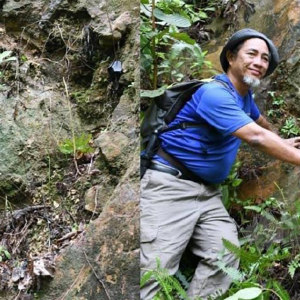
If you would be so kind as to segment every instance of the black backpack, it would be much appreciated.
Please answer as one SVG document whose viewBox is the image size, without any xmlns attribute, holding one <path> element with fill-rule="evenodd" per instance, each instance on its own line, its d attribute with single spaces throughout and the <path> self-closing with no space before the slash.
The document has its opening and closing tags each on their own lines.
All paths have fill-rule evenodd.
<svg viewBox="0 0 300 300">
<path fill-rule="evenodd" d="M 141 126 L 142 146 L 143 150 L 141 156 L 141 165 L 140 174 L 142 178 L 147 169 L 151 165 L 151 160 L 156 153 L 168 161 L 175 167 L 180 170 L 182 174 L 184 174 L 186 178 L 190 178 L 195 181 L 197 181 L 196 175 L 195 175 L 188 170 L 178 161 L 159 147 L 159 135 L 165 132 L 178 129 L 184 129 L 190 127 L 199 127 L 204 125 L 190 122 L 185 122 L 174 126 L 168 127 L 168 125 L 174 120 L 176 116 L 183 107 L 191 98 L 194 93 L 204 84 L 211 82 L 217 82 L 230 90 L 229 86 L 223 81 L 212 78 L 209 79 L 194 80 L 173 85 L 172 87 L 168 89 L 161 95 L 153 99 L 150 106 L 146 112 L 143 120 Z"/>
</svg>

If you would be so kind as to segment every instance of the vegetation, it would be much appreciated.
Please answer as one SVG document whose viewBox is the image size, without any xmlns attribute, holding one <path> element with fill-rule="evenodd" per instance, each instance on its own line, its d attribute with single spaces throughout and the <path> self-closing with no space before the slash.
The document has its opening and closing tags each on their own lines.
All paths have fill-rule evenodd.
<svg viewBox="0 0 300 300">
<path fill-rule="evenodd" d="M 5 51 L 1 53 L 0 56 L 0 64 L 11 61 L 15 61 L 16 59 L 16 57 L 10 57 L 10 56 L 12 53 L 12 51 Z"/>
<path fill-rule="evenodd" d="M 13 56 L 11 56 L 12 52 L 13 51 L 5 51 L 1 53 L 0 54 L 0 65 L 7 63 L 11 61 L 15 61 L 17 58 Z M 1 70 L 0 73 L 0 79 L 3 75 L 3 73 Z M 0 84 L 0 90 L 2 89 L 3 85 L 4 84 Z"/>
<path fill-rule="evenodd" d="M 0 244 L 0 262 L 1 262 L 6 259 L 10 259 L 11 257 L 10 253 L 2 246 Z"/>
<path fill-rule="evenodd" d="M 289 137 L 298 136 L 300 133 L 300 129 L 295 118 L 293 117 L 289 117 L 285 122 L 281 129 L 280 128 L 280 132 L 284 134 L 285 137 Z M 299 121 L 299 118 L 296 119 Z"/>
<path fill-rule="evenodd" d="M 183 0 L 169 1 L 164 1 L 160 0 L 156 1 L 142 0 L 141 3 L 141 65 L 142 77 L 145 77 L 148 84 L 147 89 L 153 91 L 141 95 L 151 97 L 157 96 L 157 93 L 163 93 L 164 87 L 174 82 L 183 80 L 189 78 L 199 76 L 204 67 L 211 67 L 210 62 L 205 60 L 206 51 L 204 53 L 198 43 L 185 32 L 186 28 L 190 27 L 192 23 L 205 19 L 208 17 L 204 9 L 199 8 L 195 10 L 193 5 L 187 5 Z M 214 11 L 214 6 L 210 6 L 205 9 L 209 11 Z M 158 89 L 159 84 L 162 88 Z"/>
<path fill-rule="evenodd" d="M 59 149 L 62 153 L 70 155 L 76 153 L 76 157 L 80 157 L 84 154 L 91 153 L 95 150 L 89 145 L 90 140 L 92 139 L 92 135 L 91 134 L 85 135 L 87 134 L 83 133 L 79 136 L 75 136 L 74 140 L 72 139 L 66 139 L 59 144 Z"/>
<path fill-rule="evenodd" d="M 286 107 L 285 101 L 282 96 L 278 95 L 273 91 L 269 91 L 268 94 L 269 94 L 271 98 L 272 104 L 271 108 L 267 111 L 267 116 L 271 118 L 272 119 L 278 118 L 282 116 L 284 111 L 285 105 Z"/>
<path fill-rule="evenodd" d="M 86 285 L 78 290 L 75 282 L 82 276 L 89 264 L 98 280 L 101 290 L 106 288 L 96 274 L 98 267 L 94 257 L 101 249 L 92 246 L 97 233 L 91 225 L 105 209 L 106 205 L 129 165 L 138 143 L 134 130 L 138 108 L 136 91 L 138 87 L 138 63 L 136 59 L 138 25 L 135 1 L 113 1 L 117 8 L 113 9 L 108 1 L 104 7 L 99 7 L 101 14 L 93 18 L 88 12 L 90 6 L 88 2 L 79 7 L 72 1 L 65 5 L 58 1 L 51 3 L 27 3 L 16 17 L 14 10 L 14 1 L 6 1 L 6 14 L 1 11 L 0 88 L 4 88 L 0 96 L 2 105 L 1 146 L 0 223 L 0 299 L 42 299 L 50 297 L 46 286 L 54 284 L 60 273 L 53 272 L 61 266 L 52 264 L 58 255 L 64 255 L 69 252 L 62 251 L 85 231 L 93 231 L 87 243 L 83 243 L 81 249 L 67 261 L 62 264 L 63 271 L 69 275 L 52 290 L 56 293 L 52 298 L 68 299 L 84 296 L 89 288 L 88 294 L 97 293 L 86 279 Z M 112 23 L 121 15 L 117 22 L 123 31 L 119 32 L 121 41 L 115 40 L 118 58 L 127 67 L 118 91 L 111 97 L 107 68 L 114 58 L 112 48 L 113 37 L 105 34 L 110 31 L 108 18 Z M 92 148 L 92 140 L 106 131 L 113 134 L 120 132 L 131 135 L 130 147 L 111 156 L 116 159 L 108 162 L 102 152 Z M 124 230 L 123 221 L 128 225 L 135 217 L 134 203 L 129 203 L 133 213 L 127 214 L 127 207 L 121 206 L 115 221 L 114 216 L 108 222 L 118 224 L 102 234 L 101 239 L 116 242 L 112 237 L 121 230 L 126 238 L 128 230 Z M 130 240 L 126 239 L 126 246 L 136 241 L 135 223 L 131 222 Z M 122 96 L 122 107 L 112 123 L 112 115 Z M 107 38 L 107 44 L 99 46 L 99 40 L 104 41 L 103 35 Z M 139 176 L 130 169 L 130 180 Z M 118 251 L 110 251 L 110 255 L 118 258 Z M 52 15 L 55 10 L 63 13 Z M 9 22 L 15 23 L 13 27 L 9 26 Z M 127 263 L 122 256 L 122 264 Z M 123 217 L 125 213 L 129 223 Z"/>
<path fill-rule="evenodd" d="M 287 105 L 283 96 L 273 91 L 269 91 L 268 94 L 270 95 L 271 99 L 271 108 L 267 110 L 267 116 L 275 123 L 276 123 L 280 120 L 284 120 L 282 124 L 281 123 L 280 133 L 284 136 L 282 137 L 288 138 L 298 136 L 300 133 L 300 128 L 298 124 L 298 122 L 300 119 L 293 116 L 287 114 L 286 111 Z"/>
<path fill-rule="evenodd" d="M 142 287 L 150 280 L 156 280 L 159 284 L 161 288 L 161 291 L 155 296 L 154 300 L 158 300 L 163 299 L 172 300 L 175 294 L 179 296 L 183 299 L 188 299 L 187 295 L 185 291 L 179 282 L 176 278 L 169 275 L 167 271 L 160 266 L 160 261 L 161 260 L 157 259 L 157 265 L 156 269 L 150 270 L 149 270 L 142 276 L 141 281 L 141 287 Z"/>
</svg>

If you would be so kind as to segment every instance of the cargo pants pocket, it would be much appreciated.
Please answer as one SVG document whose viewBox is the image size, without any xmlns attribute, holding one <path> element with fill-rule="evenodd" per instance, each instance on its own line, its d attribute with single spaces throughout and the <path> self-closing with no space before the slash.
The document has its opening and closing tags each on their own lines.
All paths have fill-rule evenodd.
<svg viewBox="0 0 300 300">
<path fill-rule="evenodd" d="M 155 214 L 155 210 L 149 205 L 143 203 L 142 204 L 143 200 L 141 200 L 141 204 L 140 223 L 140 242 L 143 243 L 148 243 L 153 241 L 156 239 L 158 232 L 158 228 L 157 219 Z"/>
<path fill-rule="evenodd" d="M 151 175 L 152 177 L 151 170 L 146 172 L 141 182 L 141 188 L 140 209 L 141 207 L 140 216 L 140 243 L 149 243 L 155 240 L 157 236 L 158 232 L 157 216 L 155 212 L 155 200 L 151 199 L 152 192 L 151 189 Z"/>
</svg>

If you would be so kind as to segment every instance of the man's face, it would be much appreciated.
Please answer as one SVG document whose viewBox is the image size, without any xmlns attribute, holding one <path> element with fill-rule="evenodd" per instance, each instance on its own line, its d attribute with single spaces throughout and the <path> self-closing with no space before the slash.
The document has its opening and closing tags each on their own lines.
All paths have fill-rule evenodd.
<svg viewBox="0 0 300 300">
<path fill-rule="evenodd" d="M 248 84 L 246 80 L 250 81 L 259 82 L 260 79 L 264 77 L 269 66 L 269 51 L 266 43 L 264 40 L 257 38 L 252 38 L 245 41 L 236 55 L 228 53 L 227 57 L 230 67 L 229 71 L 237 80 L 241 80 Z"/>
</svg>

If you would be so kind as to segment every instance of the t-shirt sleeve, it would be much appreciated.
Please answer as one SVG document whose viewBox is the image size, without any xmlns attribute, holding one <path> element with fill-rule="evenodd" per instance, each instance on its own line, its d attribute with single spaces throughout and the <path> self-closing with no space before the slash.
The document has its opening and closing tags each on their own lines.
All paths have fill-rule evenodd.
<svg viewBox="0 0 300 300">
<path fill-rule="evenodd" d="M 196 111 L 206 122 L 212 126 L 217 130 L 224 136 L 228 136 L 234 132 L 238 129 L 254 121 L 253 119 L 246 114 L 238 105 L 235 98 L 229 91 L 224 88 L 220 87 L 221 88 L 209 88 L 201 95 L 197 92 L 192 96 L 201 99 L 195 99 L 198 103 Z"/>
</svg>

